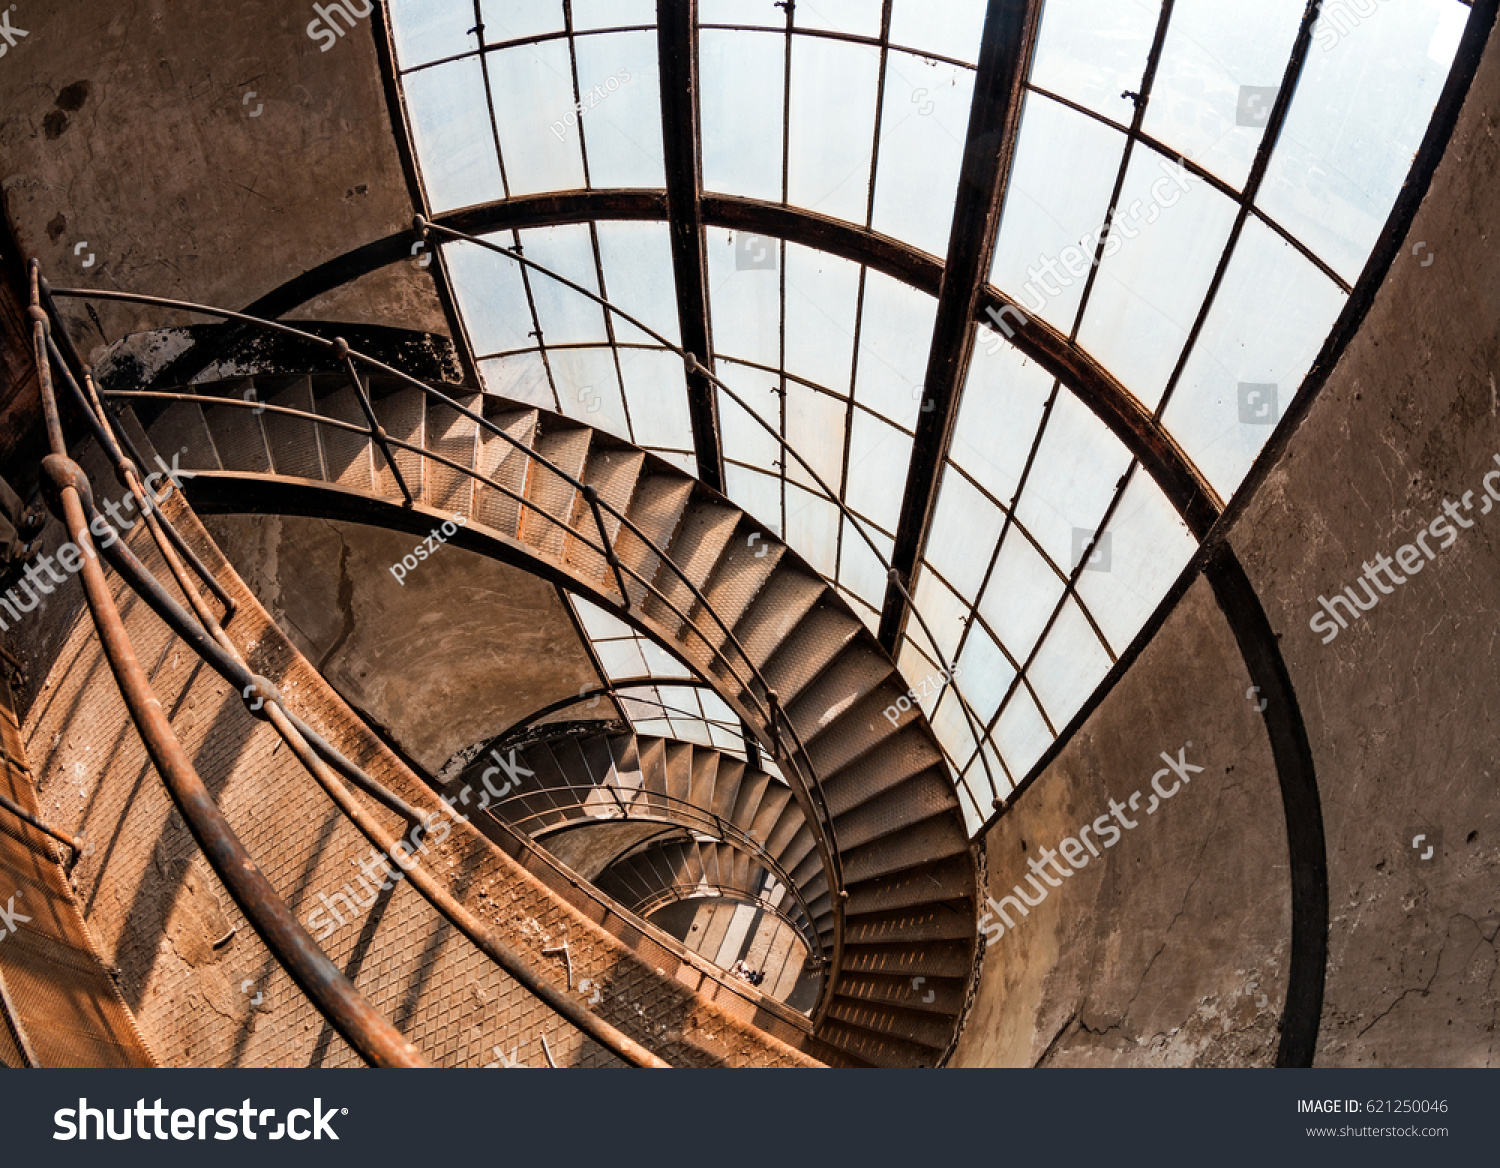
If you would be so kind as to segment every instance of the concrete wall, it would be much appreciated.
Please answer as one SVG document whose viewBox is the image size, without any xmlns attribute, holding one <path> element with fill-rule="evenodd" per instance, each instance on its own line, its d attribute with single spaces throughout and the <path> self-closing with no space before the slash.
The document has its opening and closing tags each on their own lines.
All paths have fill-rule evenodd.
<svg viewBox="0 0 1500 1168">
<path fill-rule="evenodd" d="M 466 756 L 535 711 L 601 682 L 555 587 L 537 577 L 466 550 L 445 546 L 401 582 L 388 570 L 420 542 L 413 536 L 358 524 L 297 517 L 226 515 L 209 517 L 206 526 L 279 625 L 346 700 L 374 722 L 416 763 L 435 775 L 459 754 Z"/>
<path fill-rule="evenodd" d="M 306 32 L 312 5 L 175 4 L 160 0 L 101 5 L 95 0 L 62 0 L 47 5 L 22 5 L 11 21 L 28 32 L 0 65 L 0 156 L 6 160 L 3 189 L 5 215 L 23 252 L 39 257 L 54 283 L 121 288 L 239 308 L 316 265 L 410 225 L 412 208 L 391 129 L 370 20 L 362 21 L 327 53 Z M 447 332 L 429 271 L 413 262 L 318 305 L 329 318 Z M 111 340 L 125 332 L 182 321 L 160 311 L 102 305 L 98 311 Z M 79 311 L 77 336 L 100 344 L 100 334 Z"/>
<path fill-rule="evenodd" d="M 1298 697 L 1315 763 L 1327 843 L 1330 915 L 1325 990 L 1316 1065 L 1495 1065 L 1500 904 L 1500 806 L 1495 748 L 1500 722 L 1497 614 L 1500 610 L 1500 511 L 1481 517 L 1482 481 L 1500 451 L 1496 379 L 1500 356 L 1500 243 L 1494 231 L 1495 188 L 1500 169 L 1500 47 L 1492 39 L 1450 146 L 1401 252 L 1358 335 L 1229 534 L 1275 631 Z M 1072 743 L 988 835 L 990 888 L 998 897 L 1023 876 L 1021 842 L 1050 844 L 1146 778 L 1156 754 L 1192 739 L 1208 768 L 1191 789 L 1062 887 L 990 948 L 976 1007 L 954 1062 L 963 1065 L 1273 1062 L 1289 941 L 1286 829 L 1263 725 L 1244 695 L 1249 680 L 1210 590 L 1201 579 Z M 1327 645 L 1309 626 L 1320 598 L 1355 582 L 1377 554 L 1392 555 L 1471 490 L 1474 524 L 1433 560 Z"/>
</svg>

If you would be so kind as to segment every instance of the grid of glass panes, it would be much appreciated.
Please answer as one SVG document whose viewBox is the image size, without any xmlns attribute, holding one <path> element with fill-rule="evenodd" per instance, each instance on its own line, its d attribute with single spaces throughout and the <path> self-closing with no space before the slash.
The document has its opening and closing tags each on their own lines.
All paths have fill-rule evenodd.
<svg viewBox="0 0 1500 1168">
<path fill-rule="evenodd" d="M 746 751 L 741 724 L 730 706 L 711 690 L 696 682 L 688 669 L 652 641 L 600 607 L 573 595 L 569 598 L 608 683 L 613 687 L 618 707 L 637 733 L 678 739 L 714 747 L 744 759 Z"/>
</svg>

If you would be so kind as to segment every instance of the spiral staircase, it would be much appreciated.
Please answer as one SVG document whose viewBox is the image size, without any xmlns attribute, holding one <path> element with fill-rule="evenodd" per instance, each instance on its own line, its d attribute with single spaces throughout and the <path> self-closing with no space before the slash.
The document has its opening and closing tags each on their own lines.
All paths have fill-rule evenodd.
<svg viewBox="0 0 1500 1168">
<path fill-rule="evenodd" d="M 456 387 L 441 388 L 462 411 L 399 379 L 374 376 L 366 387 L 379 430 L 372 431 L 347 377 L 319 374 L 195 384 L 169 393 L 110 393 L 122 433 L 146 461 L 161 453 L 195 475 L 188 491 L 200 508 L 336 515 L 422 531 L 461 513 L 464 545 L 546 575 L 628 619 L 671 650 L 734 708 L 790 777 L 789 784 L 716 751 L 645 737 L 602 735 L 536 743 L 525 749 L 538 786 L 491 810 L 542 838 L 581 818 L 660 816 L 679 806 L 723 822 L 726 845 L 759 850 L 783 874 L 829 977 L 808 1053 L 839 1065 L 932 1066 L 944 1059 L 960 1026 L 978 960 L 976 862 L 939 746 L 918 709 L 890 722 L 883 714 L 907 689 L 886 652 L 829 584 L 734 504 L 665 461 L 572 419 Z"/>
</svg>

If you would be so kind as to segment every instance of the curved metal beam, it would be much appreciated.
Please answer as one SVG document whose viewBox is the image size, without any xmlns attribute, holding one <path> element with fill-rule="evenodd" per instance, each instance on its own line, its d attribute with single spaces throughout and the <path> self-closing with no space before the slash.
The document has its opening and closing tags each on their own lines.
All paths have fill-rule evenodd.
<svg viewBox="0 0 1500 1168">
<path fill-rule="evenodd" d="M 1050 327 L 1020 310 L 991 286 L 980 294 L 976 315 L 986 324 L 997 315 L 1020 322 L 1007 341 L 1058 379 L 1112 430 L 1162 490 L 1196 537 L 1201 539 L 1224 508 L 1216 493 L 1152 414 L 1091 356 Z M 702 201 L 704 225 L 776 237 L 860 263 L 936 297 L 942 288 L 943 261 L 892 237 L 794 207 L 725 195 L 705 195 Z M 598 220 L 667 222 L 666 193 L 647 189 L 559 192 L 519 197 L 434 216 L 433 224 L 474 236 L 518 228 Z M 410 259 L 413 233 L 401 232 L 371 243 L 313 268 L 257 300 L 244 311 L 249 315 L 277 316 L 388 264 Z M 176 381 L 185 381 L 210 364 L 218 352 L 213 342 L 201 342 L 190 351 L 198 356 L 172 365 Z"/>
</svg>

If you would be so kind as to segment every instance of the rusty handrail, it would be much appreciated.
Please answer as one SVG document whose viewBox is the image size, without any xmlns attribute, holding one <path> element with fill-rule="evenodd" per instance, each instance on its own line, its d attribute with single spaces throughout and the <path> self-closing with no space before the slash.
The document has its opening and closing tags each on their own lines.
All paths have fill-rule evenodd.
<svg viewBox="0 0 1500 1168">
<path fill-rule="evenodd" d="M 89 534 L 84 504 L 92 505 L 92 493 L 82 469 L 68 457 L 52 381 L 48 347 L 49 319 L 40 304 L 38 261 L 29 264 L 34 353 L 51 453 L 42 462 L 49 505 L 64 523 L 74 544 L 83 552 L 81 575 L 88 606 L 110 667 L 147 750 L 183 820 L 234 901 L 289 974 L 345 1040 L 369 1062 L 381 1067 L 425 1067 L 427 1061 L 367 1000 L 321 950 L 246 851 L 201 780 L 171 726 L 128 637 Z"/>
</svg>

